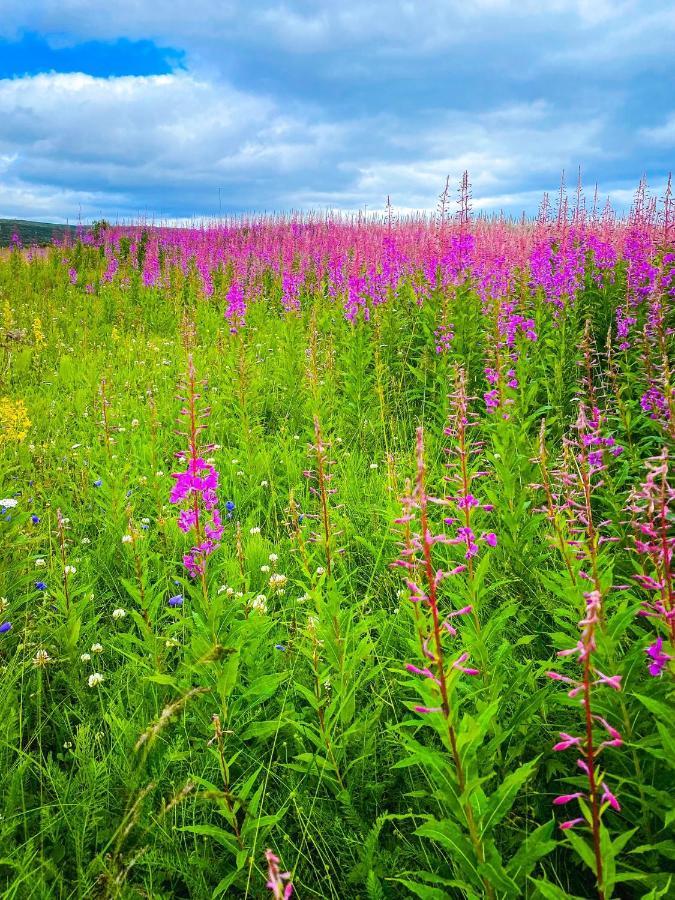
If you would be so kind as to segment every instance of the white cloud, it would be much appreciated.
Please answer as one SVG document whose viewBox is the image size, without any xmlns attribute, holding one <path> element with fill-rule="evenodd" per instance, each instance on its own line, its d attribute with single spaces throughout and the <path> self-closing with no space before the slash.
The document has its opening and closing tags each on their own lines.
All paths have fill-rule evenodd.
<svg viewBox="0 0 675 900">
<path fill-rule="evenodd" d="M 660 126 L 649 128 L 644 128 L 640 130 L 639 135 L 644 141 L 648 143 L 666 147 L 675 147 L 675 113 L 671 113 Z"/>
<path fill-rule="evenodd" d="M 217 214 L 220 194 L 223 210 L 304 209 L 314 207 L 381 208 L 388 193 L 401 209 L 433 209 L 448 174 L 455 185 L 466 168 L 471 173 L 476 208 L 536 209 L 542 190 L 555 188 L 562 168 L 574 182 L 577 166 L 605 165 L 610 158 L 607 119 L 581 106 L 564 116 L 545 100 L 505 104 L 490 110 L 420 112 L 414 122 L 393 113 L 327 119 L 326 112 L 310 105 L 282 105 L 279 101 L 183 72 L 160 76 L 101 78 L 80 74 L 47 74 L 0 81 L 0 216 L 76 218 L 155 216 L 159 218 Z"/>
<path fill-rule="evenodd" d="M 259 192 L 273 192 L 273 184 L 293 172 L 312 172 L 327 151 L 335 152 L 341 141 L 341 129 L 284 112 L 273 101 L 182 74 L 102 79 L 80 74 L 50 74 L 0 81 L 0 152 L 3 214 L 16 213 L 11 198 L 24 204 L 40 192 L 57 204 L 67 201 L 71 212 L 74 197 L 93 215 L 108 192 L 122 214 L 136 213 L 139 204 L 156 207 L 178 203 L 187 211 L 205 206 L 205 194 L 215 197 L 219 187 L 225 189 L 224 200 L 236 192 L 235 205 L 254 205 L 261 196 L 245 198 L 248 183 L 269 184 Z"/>
<path fill-rule="evenodd" d="M 547 24 L 567 31 L 596 29 L 603 34 L 629 20 L 632 28 L 643 17 L 664 5 L 662 0 L 468 0 L 317 0 L 310 4 L 296 0 L 256 0 L 252 3 L 233 0 L 170 0 L 160 4 L 146 0 L 119 0 L 109 15 L 101 15 L 100 5 L 83 0 L 4 0 L 0 33 L 14 38 L 22 29 L 50 35 L 53 43 L 63 42 L 69 35 L 81 39 L 150 38 L 193 49 L 222 49 L 223 41 L 244 38 L 247 43 L 275 44 L 299 53 L 367 45 L 373 53 L 391 50 L 413 55 L 450 46 L 485 35 L 485 28 L 506 30 L 539 28 Z"/>
</svg>

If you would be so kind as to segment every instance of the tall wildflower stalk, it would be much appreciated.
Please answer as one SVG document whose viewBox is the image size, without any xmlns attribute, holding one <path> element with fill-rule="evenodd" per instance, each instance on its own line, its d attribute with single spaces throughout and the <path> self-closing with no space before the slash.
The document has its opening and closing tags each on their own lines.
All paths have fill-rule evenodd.
<svg viewBox="0 0 675 900">
<path fill-rule="evenodd" d="M 425 658 L 423 668 L 407 662 L 406 671 L 424 678 L 425 692 L 435 696 L 438 705 L 415 705 L 415 711 L 424 716 L 441 715 L 444 723 L 444 741 L 451 755 L 466 826 L 479 867 L 485 862 L 485 852 L 470 798 L 466 796 L 467 777 L 460 753 L 457 734 L 457 722 L 459 711 L 454 701 L 456 680 L 462 674 L 471 676 L 479 674 L 477 669 L 465 665 L 469 658 L 467 651 L 450 651 L 446 645 L 449 640 L 458 637 L 458 629 L 453 623 L 454 619 L 472 613 L 471 605 L 445 613 L 440 609 L 439 586 L 451 573 L 437 568 L 433 559 L 433 550 L 436 545 L 452 543 L 444 533 L 434 534 L 431 529 L 429 510 L 431 504 L 442 504 L 443 500 L 427 493 L 423 427 L 418 427 L 416 434 L 416 479 L 411 496 L 403 498 L 403 515 L 395 521 L 410 529 L 403 546 L 401 556 L 394 564 L 410 574 L 417 568 L 416 554 L 419 554 L 420 583 L 408 577 L 406 581 L 412 602 L 428 610 L 430 620 L 427 636 L 423 639 L 421 648 Z M 490 882 L 484 877 L 483 883 L 487 898 L 496 896 Z M 412 522 L 418 523 L 419 531 L 412 532 Z"/>
<path fill-rule="evenodd" d="M 598 897 L 603 900 L 608 896 L 604 878 L 602 818 L 608 809 L 620 810 L 619 802 L 608 786 L 599 757 L 605 748 L 622 746 L 622 735 L 597 710 L 595 695 L 598 689 L 607 687 L 620 692 L 622 676 L 603 674 L 598 665 L 598 639 L 604 624 L 603 602 L 608 588 L 601 574 L 599 559 L 601 544 L 612 539 L 604 537 L 594 518 L 593 495 L 603 484 L 602 475 L 606 468 L 605 453 L 617 454 L 622 451 L 613 438 L 602 435 L 600 416 L 596 408 L 589 419 L 585 405 L 581 403 L 575 426 L 575 436 L 566 439 L 566 466 L 554 473 L 561 482 L 560 500 L 569 518 L 572 537 L 567 540 L 580 564 L 579 579 L 589 582 L 590 591 L 584 592 L 584 613 L 579 623 L 580 635 L 574 647 L 559 652 L 558 657 L 576 658 L 581 671 L 577 676 L 550 671 L 549 677 L 568 686 L 568 697 L 579 699 L 582 709 L 582 734 L 577 736 L 563 733 L 553 749 L 558 752 L 573 748 L 579 755 L 576 766 L 586 775 L 587 789 L 558 796 L 553 801 L 555 805 L 564 805 L 577 800 L 582 815 L 562 822 L 560 827 L 566 832 L 586 822 L 590 830 Z"/>
<path fill-rule="evenodd" d="M 183 557 L 183 562 L 191 577 L 201 579 L 205 599 L 209 599 L 206 582 L 206 562 L 208 557 L 216 548 L 222 536 L 223 530 L 217 495 L 219 476 L 213 464 L 207 461 L 203 456 L 214 448 L 212 444 L 202 444 L 200 436 L 205 427 L 204 421 L 210 413 L 210 407 L 199 407 L 201 396 L 193 359 L 191 354 L 188 360 L 188 370 L 184 388 L 185 395 L 178 395 L 184 405 L 179 414 L 187 420 L 186 429 L 176 432 L 187 439 L 188 449 L 179 451 L 174 456 L 187 465 L 185 471 L 171 474 L 175 481 L 170 496 L 171 503 L 183 505 L 178 517 L 178 527 L 185 533 L 193 536 L 193 545 Z"/>
<path fill-rule="evenodd" d="M 643 589 L 649 593 L 649 598 L 643 601 L 639 614 L 661 624 L 672 653 L 667 653 L 663 647 L 664 640 L 661 633 L 647 649 L 650 675 L 659 676 L 675 657 L 675 580 L 672 569 L 675 536 L 670 505 L 675 499 L 675 489 L 669 484 L 669 459 L 668 450 L 665 446 L 660 455 L 646 461 L 647 474 L 645 480 L 631 495 L 628 508 L 633 514 L 636 532 L 635 549 L 642 557 L 648 570 L 635 576 Z"/>
<path fill-rule="evenodd" d="M 329 498 L 336 493 L 336 489 L 330 486 L 333 476 L 330 470 L 334 463 L 329 454 L 330 445 L 325 441 L 318 416 L 314 415 L 314 443 L 310 448 L 313 454 L 316 466 L 316 470 L 305 470 L 304 475 L 310 482 L 310 491 L 319 501 L 319 513 L 316 517 L 320 522 L 321 533 L 313 532 L 311 539 L 322 546 L 324 555 L 326 572 L 329 578 L 332 574 L 335 553 L 340 551 L 334 548 L 334 539 L 340 533 L 334 531 L 331 519 L 331 511 Z"/>
<path fill-rule="evenodd" d="M 445 448 L 447 459 L 446 467 L 448 471 L 445 480 L 451 493 L 445 498 L 445 505 L 454 508 L 455 515 L 444 518 L 444 523 L 449 526 L 456 526 L 456 536 L 447 542 L 465 547 L 463 568 L 467 569 L 472 601 L 474 603 L 474 563 L 480 549 L 479 542 L 494 548 L 497 544 L 497 535 L 493 532 L 476 533 L 476 513 L 493 511 L 492 504 L 482 502 L 474 493 L 473 485 L 476 480 L 487 475 L 486 471 L 477 469 L 474 459 L 482 451 L 483 443 L 472 438 L 471 431 L 477 425 L 478 417 L 471 408 L 467 390 L 467 377 L 464 368 L 458 367 L 455 374 L 455 389 L 450 396 L 451 408 L 448 424 L 444 430 L 444 435 L 450 439 L 450 446 Z"/>
</svg>

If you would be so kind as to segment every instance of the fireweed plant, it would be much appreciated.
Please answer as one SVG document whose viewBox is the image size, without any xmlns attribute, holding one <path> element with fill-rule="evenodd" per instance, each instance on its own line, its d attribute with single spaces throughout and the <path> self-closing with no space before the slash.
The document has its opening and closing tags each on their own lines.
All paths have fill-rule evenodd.
<svg viewBox="0 0 675 900">
<path fill-rule="evenodd" d="M 175 481 L 170 496 L 171 503 L 184 505 L 178 516 L 178 526 L 182 532 L 193 537 L 193 546 L 183 557 L 183 564 L 192 578 L 200 576 L 206 593 L 206 561 L 216 548 L 223 533 L 223 527 L 217 496 L 219 475 L 212 462 L 203 457 L 214 449 L 214 444 L 201 444 L 200 435 L 206 426 L 203 421 L 211 412 L 210 408 L 198 406 L 200 396 L 194 363 L 190 355 L 188 362 L 188 373 L 184 384 L 185 396 L 179 396 L 184 403 L 181 413 L 187 420 L 187 429 L 178 433 L 187 439 L 188 449 L 176 452 L 175 457 L 186 464 L 185 471 L 171 474 Z"/>
<path fill-rule="evenodd" d="M 11 897 L 286 897 L 382 900 L 619 898 L 652 900 L 673 895 L 673 669 L 673 510 L 675 223 L 672 192 L 651 198 L 643 182 L 627 216 L 563 188 L 529 222 L 473 216 L 467 177 L 455 196 L 449 183 L 433 216 L 341 216 L 326 214 L 234 218 L 185 229 L 100 223 L 48 248 L 28 247 L 21 236 L 0 254 L 0 895 Z"/>
</svg>

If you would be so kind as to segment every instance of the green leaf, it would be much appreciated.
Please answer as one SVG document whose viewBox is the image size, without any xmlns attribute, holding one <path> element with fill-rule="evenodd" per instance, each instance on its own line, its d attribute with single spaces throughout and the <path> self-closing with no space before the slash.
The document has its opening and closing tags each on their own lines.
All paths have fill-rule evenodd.
<svg viewBox="0 0 675 900">
<path fill-rule="evenodd" d="M 566 831 L 566 837 L 576 852 L 595 875 L 596 873 L 596 866 L 594 853 L 592 849 L 572 828 Z"/>
<path fill-rule="evenodd" d="M 661 702 L 640 694 L 634 692 L 633 696 L 637 698 L 651 713 L 662 720 L 667 725 L 672 725 L 673 714 L 671 709 Z"/>
<path fill-rule="evenodd" d="M 488 798 L 487 807 L 481 822 L 483 836 L 490 834 L 493 829 L 509 812 L 522 785 L 531 775 L 539 760 L 539 756 L 524 764 L 508 775 L 494 793 Z"/>
<path fill-rule="evenodd" d="M 193 833 L 201 836 L 208 837 L 214 840 L 230 852 L 234 857 L 238 853 L 240 849 L 233 834 L 213 825 L 203 824 L 201 825 L 184 826 L 177 829 L 178 831 Z"/>
<path fill-rule="evenodd" d="M 450 853 L 455 863 L 460 865 L 464 873 L 473 879 L 476 884 L 481 884 L 481 880 L 472 846 L 469 841 L 462 833 L 456 823 L 448 819 L 442 820 L 431 819 L 417 828 L 415 834 L 428 838 L 440 844 Z"/>
<path fill-rule="evenodd" d="M 545 900 L 585 900 L 563 890 L 555 884 L 546 880 L 541 880 L 531 879 L 532 883 L 536 885 L 539 894 Z"/>
<path fill-rule="evenodd" d="M 517 851 L 507 865 L 506 870 L 510 877 L 520 884 L 530 875 L 538 860 L 552 852 L 557 847 L 557 842 L 550 837 L 555 824 L 552 820 L 535 829 L 531 834 L 527 835 Z"/>
</svg>

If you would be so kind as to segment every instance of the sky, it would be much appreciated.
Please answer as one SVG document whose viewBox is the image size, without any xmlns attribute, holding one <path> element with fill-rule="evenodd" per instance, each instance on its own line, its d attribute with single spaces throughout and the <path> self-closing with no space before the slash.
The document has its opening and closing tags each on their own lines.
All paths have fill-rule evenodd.
<svg viewBox="0 0 675 900">
<path fill-rule="evenodd" d="M 557 192 L 562 170 L 573 194 L 580 169 L 586 190 L 625 208 L 644 173 L 654 194 L 662 195 L 668 172 L 675 167 L 675 8 L 673 0 L 257 0 L 119 0 L 0 0 L 0 216 L 61 221 L 186 219 L 262 211 L 383 209 L 388 195 L 395 210 L 434 209 L 448 175 L 454 191 L 465 169 L 470 172 L 474 210 L 535 213 L 544 191 Z"/>
</svg>

